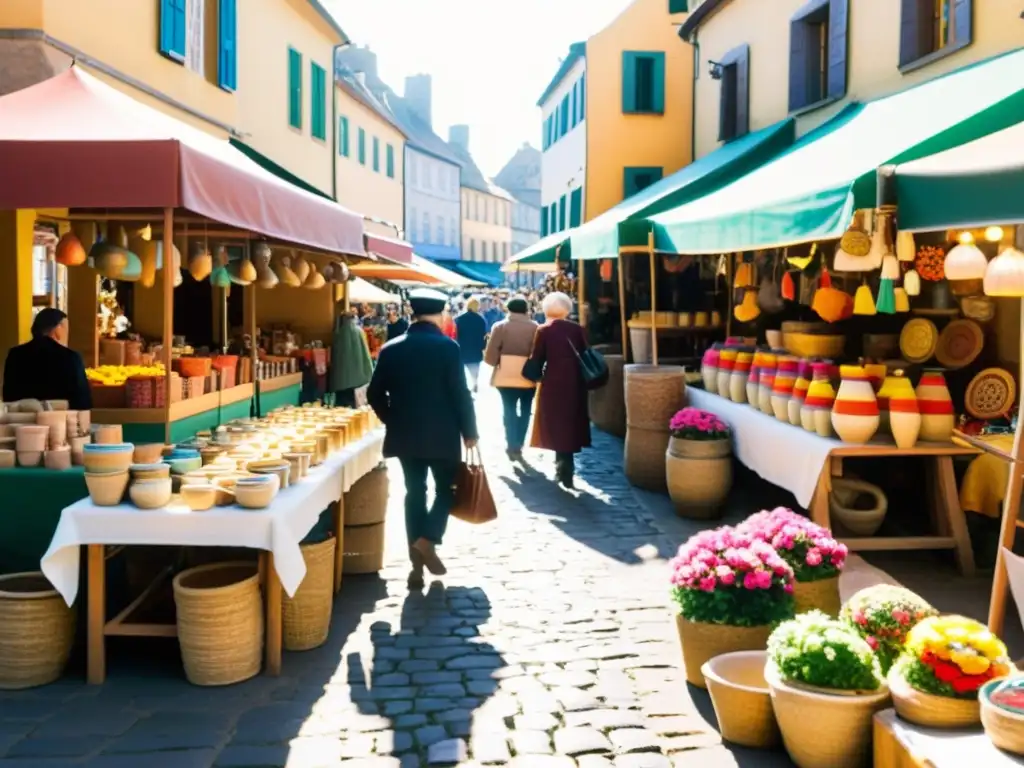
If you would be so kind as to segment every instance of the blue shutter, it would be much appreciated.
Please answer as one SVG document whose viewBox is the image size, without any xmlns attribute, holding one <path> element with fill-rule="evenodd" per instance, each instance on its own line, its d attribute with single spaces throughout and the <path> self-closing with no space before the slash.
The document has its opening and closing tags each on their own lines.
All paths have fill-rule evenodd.
<svg viewBox="0 0 1024 768">
<path fill-rule="evenodd" d="M 350 153 L 349 121 L 347 117 L 343 116 L 339 118 L 338 140 L 339 154 L 345 157 L 349 157 Z"/>
<path fill-rule="evenodd" d="M 218 86 L 225 90 L 232 91 L 237 90 L 237 29 L 236 0 L 219 0 L 218 19 Z"/>
<path fill-rule="evenodd" d="M 543 125 L 543 135 L 542 140 L 543 148 L 546 152 L 550 145 L 550 116 L 544 120 Z"/>
<path fill-rule="evenodd" d="M 168 57 L 180 62 L 184 61 L 186 53 L 187 23 L 186 4 L 187 0 L 160 0 L 159 37 L 160 52 Z"/>
<path fill-rule="evenodd" d="M 326 139 L 326 71 L 316 63 L 311 62 L 311 135 L 315 138 L 322 140 Z"/>
<path fill-rule="evenodd" d="M 736 95 L 735 128 L 734 139 L 749 134 L 749 93 L 750 71 L 749 46 L 744 44 L 734 63 L 736 71 Z"/>
<path fill-rule="evenodd" d="M 623 58 L 622 81 L 622 109 L 623 113 L 634 113 L 636 110 L 636 54 L 628 51 L 623 51 Z"/>
<path fill-rule="evenodd" d="M 953 0 L 952 21 L 953 33 L 951 37 L 951 44 L 957 48 L 968 45 L 972 42 L 973 30 L 973 0 Z"/>
<path fill-rule="evenodd" d="M 807 64 L 809 52 L 812 48 L 811 27 L 801 19 L 790 22 L 789 92 L 789 110 L 794 111 L 808 105 L 808 69 Z"/>
<path fill-rule="evenodd" d="M 652 73 L 652 112 L 656 114 L 664 114 L 665 108 L 665 69 L 666 65 L 664 52 L 657 52 L 646 55 L 653 60 Z"/>
<path fill-rule="evenodd" d="M 395 158 L 393 145 L 388 144 L 386 148 L 386 173 L 389 178 L 395 178 Z"/>
<path fill-rule="evenodd" d="M 566 220 L 567 196 L 563 195 L 560 199 L 558 205 L 558 215 L 559 231 L 564 231 L 566 228 Z"/>
<path fill-rule="evenodd" d="M 380 146 L 378 137 L 373 137 L 372 144 L 372 170 L 379 173 L 380 167 Z"/>
<path fill-rule="evenodd" d="M 581 85 L 580 90 L 580 122 L 584 121 L 586 116 L 585 106 L 586 100 L 586 74 L 584 71 L 580 81 Z"/>
<path fill-rule="evenodd" d="M 922 38 L 922 30 L 928 29 L 930 20 L 923 14 L 919 0 L 901 0 L 900 44 L 899 59 L 899 66 L 903 67 L 915 61 L 923 55 L 924 50 L 921 44 Z"/>
<path fill-rule="evenodd" d="M 581 223 L 582 209 L 582 187 L 572 190 L 571 194 L 570 205 L 569 224 L 570 228 L 578 227 Z"/>
<path fill-rule="evenodd" d="M 303 108 L 302 101 L 302 54 L 290 47 L 288 53 L 289 101 L 289 123 L 292 127 L 301 129 Z"/>
<path fill-rule="evenodd" d="M 849 0 L 830 0 L 829 17 L 828 67 L 827 94 L 828 98 L 837 99 L 845 96 L 847 88 L 848 23 L 849 17 Z"/>
<path fill-rule="evenodd" d="M 574 83 L 571 92 L 570 115 L 570 130 L 576 127 L 578 121 L 577 118 L 578 113 L 577 104 L 577 99 L 578 83 Z"/>
<path fill-rule="evenodd" d="M 560 111 L 560 136 L 563 136 L 567 134 L 569 130 L 569 106 L 570 104 L 568 92 L 562 99 Z"/>
</svg>

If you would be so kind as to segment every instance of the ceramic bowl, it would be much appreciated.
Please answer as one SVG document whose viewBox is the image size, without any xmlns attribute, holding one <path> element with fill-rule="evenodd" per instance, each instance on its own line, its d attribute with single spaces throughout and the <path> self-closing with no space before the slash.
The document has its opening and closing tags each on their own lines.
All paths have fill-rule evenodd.
<svg viewBox="0 0 1024 768">
<path fill-rule="evenodd" d="M 0 468 L 14 468 L 16 461 L 16 451 L 9 449 L 0 449 Z"/>
<path fill-rule="evenodd" d="M 44 453 L 44 465 L 47 469 L 59 471 L 69 469 L 72 464 L 72 457 L 70 448 L 66 446 L 49 450 Z"/>
<path fill-rule="evenodd" d="M 127 470 L 114 472 L 91 473 L 87 470 L 85 474 L 85 478 L 90 497 L 96 506 L 115 506 L 121 503 L 127 489 L 129 481 L 129 474 Z"/>
<path fill-rule="evenodd" d="M 129 490 L 129 496 L 133 504 L 141 509 L 157 509 L 166 506 L 171 499 L 172 486 L 170 478 L 160 478 L 156 479 L 137 479 L 131 483 Z"/>
<path fill-rule="evenodd" d="M 183 502 L 193 511 L 205 511 L 213 507 L 216 501 L 218 493 L 218 488 L 211 483 L 189 483 L 183 485 L 180 489 L 180 496 Z"/>
<path fill-rule="evenodd" d="M 191 471 L 200 469 L 202 465 L 202 459 L 198 456 L 189 458 L 176 458 L 170 457 L 164 460 L 171 468 L 171 472 L 176 475 L 184 475 Z"/>
<path fill-rule="evenodd" d="M 236 474 L 231 474 L 215 478 L 211 481 L 216 488 L 215 501 L 216 506 L 228 506 L 235 503 L 235 498 L 234 491 L 240 475 Z"/>
<path fill-rule="evenodd" d="M 204 465 L 212 463 L 224 453 L 223 447 L 217 446 L 208 446 L 201 449 L 200 450 L 202 461 Z"/>
<path fill-rule="evenodd" d="M 20 467 L 38 467 L 42 461 L 44 452 L 40 450 L 41 451 L 17 451 L 17 462 Z"/>
<path fill-rule="evenodd" d="M 164 445 L 160 443 L 154 443 L 150 444 L 134 445 L 133 462 L 137 464 L 152 464 L 160 461 L 163 453 Z"/>
<path fill-rule="evenodd" d="M 291 466 L 291 471 L 289 480 L 292 484 L 305 477 L 308 471 L 311 458 L 311 454 L 307 453 L 301 453 L 291 452 L 283 454 L 283 458 L 288 461 Z"/>
<path fill-rule="evenodd" d="M 83 447 L 83 461 L 86 471 L 91 473 L 106 472 L 126 471 L 132 462 L 134 447 L 129 443 L 117 443 L 115 444 L 88 444 Z"/>
<path fill-rule="evenodd" d="M 240 478 L 235 482 L 234 495 L 239 506 L 249 509 L 263 509 L 269 506 L 279 490 L 279 479 L 276 474 Z"/>
<path fill-rule="evenodd" d="M 132 464 L 129 469 L 133 480 L 152 480 L 170 478 L 170 466 L 164 463 L 150 463 L 148 464 Z"/>
<path fill-rule="evenodd" d="M 279 488 L 283 489 L 288 487 L 291 473 L 291 466 L 289 462 L 282 459 L 267 459 L 263 460 L 248 462 L 246 466 L 248 472 L 259 475 L 277 475 L 279 482 Z"/>
</svg>

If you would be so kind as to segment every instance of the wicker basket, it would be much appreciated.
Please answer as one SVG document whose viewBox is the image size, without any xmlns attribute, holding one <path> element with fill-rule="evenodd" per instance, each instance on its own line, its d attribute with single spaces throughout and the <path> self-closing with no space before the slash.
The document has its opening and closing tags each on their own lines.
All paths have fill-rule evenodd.
<svg viewBox="0 0 1024 768">
<path fill-rule="evenodd" d="M 981 721 L 980 703 L 977 698 L 969 699 L 957 699 L 925 693 L 913 688 L 898 672 L 894 666 L 887 677 L 895 709 L 900 718 L 912 723 L 925 727 L 950 729 L 976 727 Z"/>
<path fill-rule="evenodd" d="M 638 487 L 657 492 L 664 492 L 667 487 L 665 457 L 670 438 L 668 429 L 651 430 L 629 426 L 626 434 L 624 452 L 624 472 L 630 483 Z"/>
<path fill-rule="evenodd" d="M 833 617 L 837 617 L 842 605 L 839 589 L 839 576 L 810 582 L 795 582 L 793 594 L 795 602 L 795 613 L 798 614 L 817 609 Z"/>
<path fill-rule="evenodd" d="M 713 704 L 721 735 L 726 741 L 743 746 L 761 749 L 771 749 L 781 745 L 781 737 L 772 706 L 770 692 L 764 678 L 766 652 L 762 650 L 725 653 L 711 659 L 702 666 L 702 672 Z"/>
<path fill-rule="evenodd" d="M 332 615 L 334 578 L 334 556 L 336 549 L 336 539 L 332 537 L 319 543 L 303 545 L 301 549 L 307 573 L 293 597 L 283 596 L 283 646 L 285 650 L 294 651 L 307 650 L 321 646 L 327 639 Z"/>
<path fill-rule="evenodd" d="M 702 669 L 703 665 L 711 659 L 722 654 L 743 651 L 765 650 L 771 630 L 769 626 L 742 627 L 689 621 L 677 614 L 676 620 L 687 681 L 691 684 L 700 688 L 707 688 Z"/>
<path fill-rule="evenodd" d="M 685 404 L 685 369 L 680 366 L 659 366 L 630 364 L 624 367 L 624 396 L 628 426 L 651 430 L 658 430 L 667 432 L 670 420 Z"/>
<path fill-rule="evenodd" d="M 1024 715 L 1009 711 L 992 703 L 989 697 L 993 689 L 999 686 L 1003 681 L 996 680 L 985 684 L 979 694 L 981 721 L 986 734 L 992 743 L 999 749 L 1018 755 L 1024 755 Z"/>
<path fill-rule="evenodd" d="M 626 409 L 624 395 L 624 357 L 620 354 L 609 354 L 604 357 L 610 371 L 607 385 L 590 392 L 590 412 L 593 423 L 603 431 L 621 438 L 626 435 Z"/>
<path fill-rule="evenodd" d="M 381 466 L 370 471 L 356 482 L 344 496 L 344 520 L 346 526 L 364 526 L 384 522 L 388 501 L 388 474 L 386 466 Z"/>
<path fill-rule="evenodd" d="M 178 636 L 187 680 L 196 685 L 207 686 L 230 685 L 253 677 L 260 672 L 264 633 L 264 623 L 257 567 L 251 563 L 232 562 L 201 566 L 181 572 L 172 580 L 176 607 Z"/>
<path fill-rule="evenodd" d="M 24 572 L 0 576 L 0 690 L 22 689 L 49 684 L 60 677 L 69 658 L 75 634 L 75 614 L 41 572 Z"/>
<path fill-rule="evenodd" d="M 670 438 L 665 456 L 667 486 L 678 516 L 693 519 L 715 519 L 721 516 L 722 509 L 732 487 L 733 476 L 731 440 L 688 440 L 680 438 Z"/>
<path fill-rule="evenodd" d="M 384 522 L 362 526 L 345 526 L 344 533 L 344 544 L 343 573 L 348 574 L 362 574 L 379 572 L 383 568 L 385 529 Z"/>
<path fill-rule="evenodd" d="M 872 749 L 872 721 L 875 713 L 889 706 L 890 695 L 887 686 L 880 691 L 867 693 L 832 691 L 792 685 L 782 681 L 773 665 L 769 664 L 765 670 L 765 678 L 770 690 L 774 712 L 789 756 L 799 768 L 860 768 L 871 763 Z"/>
</svg>

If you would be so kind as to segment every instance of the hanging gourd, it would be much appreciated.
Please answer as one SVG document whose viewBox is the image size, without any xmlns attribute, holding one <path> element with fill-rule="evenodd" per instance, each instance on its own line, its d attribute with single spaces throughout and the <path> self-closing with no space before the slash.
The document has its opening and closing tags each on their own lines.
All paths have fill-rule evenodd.
<svg viewBox="0 0 1024 768">
<path fill-rule="evenodd" d="M 795 301 L 796 295 L 795 284 L 790 272 L 786 271 L 783 275 L 781 283 L 781 292 L 782 298 L 788 301 Z"/>
<path fill-rule="evenodd" d="M 752 264 L 743 261 L 737 266 L 733 284 L 734 289 L 743 289 L 755 287 L 754 268 Z"/>
<path fill-rule="evenodd" d="M 128 262 L 127 250 L 105 240 L 97 240 L 90 249 L 88 258 L 92 265 L 103 278 L 117 279 L 126 267 Z"/>
<path fill-rule="evenodd" d="M 298 278 L 296 274 L 291 267 L 291 259 L 287 256 L 278 256 L 275 261 L 274 271 L 282 285 L 289 287 L 299 287 L 303 284 Z"/>
<path fill-rule="evenodd" d="M 309 269 L 308 275 L 302 287 L 312 290 L 317 290 L 322 288 L 326 285 L 326 281 L 323 275 L 318 272 L 315 264 L 311 264 L 307 262 Z"/>
<path fill-rule="evenodd" d="M 58 263 L 68 267 L 73 267 L 83 265 L 87 258 L 87 254 L 78 236 L 72 232 L 68 232 L 59 239 L 55 251 L 55 259 Z"/>
<path fill-rule="evenodd" d="M 756 319 L 760 315 L 761 311 L 757 301 L 757 291 L 748 289 L 744 291 L 743 298 L 740 304 L 734 308 L 734 317 L 740 322 L 750 322 Z"/>
<path fill-rule="evenodd" d="M 130 248 L 133 252 L 137 253 L 141 263 L 141 271 L 139 283 L 142 287 L 149 288 L 155 286 L 157 267 L 157 244 L 150 240 L 135 236 L 130 241 Z"/>
<path fill-rule="evenodd" d="M 193 243 L 190 249 L 190 255 L 188 261 L 188 271 L 195 280 L 200 281 L 209 277 L 213 269 L 213 258 L 209 250 L 208 243 L 204 240 Z"/>
<path fill-rule="evenodd" d="M 236 264 L 235 274 L 237 275 L 238 279 L 246 284 L 250 284 L 256 281 L 258 277 L 257 271 L 253 263 L 247 255 L 244 255 Z"/>
<path fill-rule="evenodd" d="M 911 269 L 905 273 L 903 279 L 903 286 L 908 296 L 918 296 L 921 292 L 921 286 L 920 277 L 918 273 L 915 269 Z"/>
<path fill-rule="evenodd" d="M 869 286 L 864 282 L 858 288 L 854 296 L 854 301 L 853 314 L 857 315 L 870 316 L 875 315 L 877 311 L 875 305 L 875 301 Z"/>
<path fill-rule="evenodd" d="M 279 279 L 270 267 L 271 249 L 264 243 L 258 243 L 253 250 L 253 260 L 257 275 L 256 285 L 264 289 L 271 289 L 277 286 Z"/>
<path fill-rule="evenodd" d="M 832 323 L 846 319 L 853 313 L 853 299 L 847 293 L 829 286 L 820 288 L 816 291 L 811 307 L 825 322 Z"/>
<path fill-rule="evenodd" d="M 896 254 L 899 262 L 914 262 L 916 255 L 916 244 L 912 233 L 908 231 L 899 231 L 897 234 L 896 247 Z"/>
<path fill-rule="evenodd" d="M 906 313 L 910 311 L 910 306 L 908 294 L 903 287 L 896 287 L 894 290 L 894 297 L 895 313 Z"/>
<path fill-rule="evenodd" d="M 309 262 L 301 255 L 293 259 L 292 268 L 301 285 L 305 285 L 306 282 L 313 269 Z"/>
<path fill-rule="evenodd" d="M 181 266 L 182 259 L 180 251 L 176 243 L 172 242 L 172 256 L 170 262 L 173 275 L 173 286 L 178 288 L 183 282 L 183 278 Z M 164 250 L 162 239 L 156 243 L 156 259 L 157 269 L 161 270 L 165 269 Z"/>
<path fill-rule="evenodd" d="M 614 263 L 612 259 L 605 259 L 600 261 L 599 270 L 599 275 L 603 282 L 611 282 L 613 277 Z"/>
<path fill-rule="evenodd" d="M 351 278 L 350 270 L 348 264 L 344 262 L 339 262 L 334 265 L 335 282 L 342 283 L 348 282 Z"/>
</svg>

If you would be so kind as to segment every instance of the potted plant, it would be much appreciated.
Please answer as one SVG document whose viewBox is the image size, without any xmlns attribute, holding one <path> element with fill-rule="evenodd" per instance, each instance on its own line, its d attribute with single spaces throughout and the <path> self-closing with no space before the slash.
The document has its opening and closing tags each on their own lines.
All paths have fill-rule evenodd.
<svg viewBox="0 0 1024 768">
<path fill-rule="evenodd" d="M 696 519 L 712 519 L 720 516 L 722 506 L 732 486 L 731 431 L 726 423 L 710 412 L 688 406 L 677 412 L 669 422 L 670 438 L 666 454 L 666 476 L 669 493 L 678 516 Z"/>
<path fill-rule="evenodd" d="M 1009 675 L 1013 668 L 1008 659 L 1006 646 L 980 622 L 958 615 L 926 617 L 908 632 L 903 653 L 890 670 L 888 678 L 897 714 L 902 718 L 922 726 L 956 728 L 976 726 L 980 723 L 979 689 L 987 682 Z"/>
<path fill-rule="evenodd" d="M 677 622 L 687 680 L 693 685 L 704 688 L 705 682 L 701 670 L 702 665 L 714 656 L 733 651 L 764 649 L 773 624 L 793 616 L 793 573 L 788 564 L 765 542 L 731 528 L 723 527 L 698 533 L 685 543 L 671 563 L 673 596 L 679 607 Z"/>
<path fill-rule="evenodd" d="M 818 611 L 811 611 L 779 625 L 769 638 L 765 677 L 771 693 L 773 708 L 789 756 L 799 768 L 857 768 L 870 763 L 873 715 L 888 705 L 889 691 L 877 660 L 868 644 L 846 623 Z"/>
<path fill-rule="evenodd" d="M 840 617 L 854 628 L 872 648 L 879 660 L 883 674 L 887 674 L 897 657 L 902 653 L 908 632 L 919 622 L 928 617 L 937 615 L 937 611 L 921 597 L 901 586 L 880 584 L 857 591 L 843 607 Z"/>
<path fill-rule="evenodd" d="M 839 591 L 839 578 L 848 554 L 848 548 L 834 539 L 829 531 L 790 509 L 780 507 L 770 511 L 762 511 L 750 517 L 739 527 L 770 544 L 793 570 L 795 579 L 794 589 L 795 609 L 797 614 L 817 608 L 832 617 L 838 616 L 841 606 Z"/>
</svg>

